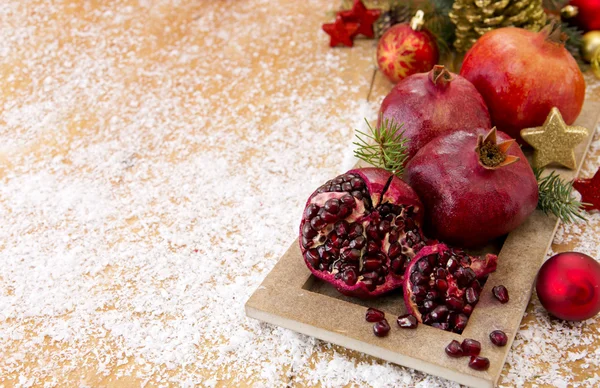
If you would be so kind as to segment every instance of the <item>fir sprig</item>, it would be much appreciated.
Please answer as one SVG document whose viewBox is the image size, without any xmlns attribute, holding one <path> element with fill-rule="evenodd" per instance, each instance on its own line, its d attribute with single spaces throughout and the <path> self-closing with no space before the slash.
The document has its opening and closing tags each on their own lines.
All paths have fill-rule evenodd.
<svg viewBox="0 0 600 388">
<path fill-rule="evenodd" d="M 356 135 L 357 141 L 352 143 L 358 147 L 354 152 L 356 157 L 376 167 L 380 167 L 389 171 L 396 175 L 401 176 L 404 171 L 404 164 L 407 158 L 407 148 L 406 143 L 409 141 L 403 135 L 402 125 L 398 125 L 396 121 L 392 119 L 384 119 L 380 116 L 379 125 L 373 128 L 365 118 L 369 130 L 369 134 L 358 130 Z"/>
<path fill-rule="evenodd" d="M 539 199 L 537 208 L 547 214 L 552 213 L 559 218 L 565 223 L 569 224 L 578 220 L 587 221 L 583 213 L 583 204 L 572 196 L 573 190 L 572 181 L 566 181 L 553 171 L 549 174 L 542 177 L 543 169 L 534 168 L 534 172 L 538 182 L 539 194 Z"/>
</svg>

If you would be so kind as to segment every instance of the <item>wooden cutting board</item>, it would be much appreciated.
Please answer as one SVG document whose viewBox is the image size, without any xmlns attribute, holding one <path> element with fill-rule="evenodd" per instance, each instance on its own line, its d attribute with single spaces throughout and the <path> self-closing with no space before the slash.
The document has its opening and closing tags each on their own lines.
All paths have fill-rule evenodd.
<svg viewBox="0 0 600 388">
<path fill-rule="evenodd" d="M 246 304 L 246 312 L 248 316 L 283 327 L 392 362 L 474 387 L 492 387 L 496 385 L 512 343 L 530 299 L 536 274 L 544 260 L 552 242 L 558 223 L 557 219 L 536 210 L 523 225 L 511 233 L 491 251 L 500 255 L 497 271 L 490 275 L 467 326 L 461 335 L 422 325 L 415 330 L 400 330 L 394 323 L 395 317 L 406 313 L 401 291 L 396 291 L 384 297 L 369 302 L 341 295 L 333 287 L 311 275 L 303 260 L 297 239 L 290 247 Z M 478 339 L 482 344 L 482 356 L 489 358 L 491 366 L 486 372 L 476 371 L 468 367 L 468 358 L 452 359 L 444 353 L 445 346 L 455 339 L 460 342 L 465 338 Z M 588 99 L 576 124 L 588 128 L 590 133 L 587 139 L 576 148 L 577 170 L 554 169 L 564 178 L 573 179 L 578 173 L 593 137 L 593 133 L 599 121 L 600 102 Z M 384 338 L 375 337 L 372 332 L 372 325 L 364 321 L 366 306 L 379 308 L 385 312 L 392 326 L 389 336 Z M 503 306 L 492 296 L 491 287 L 500 284 L 505 285 L 509 290 L 511 301 Z M 491 344 L 488 338 L 489 332 L 497 329 L 502 330 L 510 337 L 507 346 L 499 348 Z M 389 85 L 378 72 L 370 94 L 376 96 L 389 92 Z"/>
</svg>

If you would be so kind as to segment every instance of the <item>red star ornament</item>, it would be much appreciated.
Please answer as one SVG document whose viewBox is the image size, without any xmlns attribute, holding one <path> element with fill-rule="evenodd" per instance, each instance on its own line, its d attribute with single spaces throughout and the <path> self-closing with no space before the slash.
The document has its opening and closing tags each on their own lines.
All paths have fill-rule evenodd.
<svg viewBox="0 0 600 388">
<path fill-rule="evenodd" d="M 373 25 L 381 14 L 381 10 L 378 9 L 368 10 L 361 0 L 355 0 L 352 10 L 342 11 L 337 14 L 343 17 L 343 21 L 356 22 L 360 25 L 355 35 L 362 34 L 369 38 L 374 38 L 374 32 Z"/>
<path fill-rule="evenodd" d="M 591 210 L 593 209 L 600 210 L 600 168 L 595 174 L 593 178 L 589 179 L 578 179 L 573 182 L 573 187 L 581 194 L 582 198 L 582 202 L 590 204 L 589 206 L 585 206 L 585 210 Z"/>
<path fill-rule="evenodd" d="M 359 23 L 348 22 L 344 22 L 341 16 L 338 14 L 334 23 L 323 24 L 322 28 L 330 37 L 330 47 L 334 47 L 340 44 L 350 47 L 354 46 L 353 45 L 353 39 L 352 39 L 359 27 Z"/>
</svg>

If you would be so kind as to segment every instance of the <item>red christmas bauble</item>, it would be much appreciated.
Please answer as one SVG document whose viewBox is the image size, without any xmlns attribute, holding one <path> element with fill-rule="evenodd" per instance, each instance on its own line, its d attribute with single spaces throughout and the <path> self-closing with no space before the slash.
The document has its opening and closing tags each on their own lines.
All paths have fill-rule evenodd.
<svg viewBox="0 0 600 388">
<path fill-rule="evenodd" d="M 542 305 L 549 313 L 558 318 L 573 321 L 579 321 L 591 318 L 600 312 L 600 263 L 588 255 L 575 252 L 565 252 L 553 256 L 543 264 L 538 274 L 536 284 L 536 291 Z"/>
<path fill-rule="evenodd" d="M 412 74 L 426 72 L 430 71 L 433 67 L 438 62 L 439 56 L 437 45 L 433 36 L 426 30 L 413 29 L 408 23 L 401 23 L 393 26 L 380 38 L 377 49 L 377 60 L 379 68 L 390 81 L 396 83 Z"/>
<path fill-rule="evenodd" d="M 600 0 L 571 0 L 569 4 L 578 8 L 578 13 L 573 19 L 574 23 L 587 32 L 593 30 L 600 30 Z"/>
</svg>

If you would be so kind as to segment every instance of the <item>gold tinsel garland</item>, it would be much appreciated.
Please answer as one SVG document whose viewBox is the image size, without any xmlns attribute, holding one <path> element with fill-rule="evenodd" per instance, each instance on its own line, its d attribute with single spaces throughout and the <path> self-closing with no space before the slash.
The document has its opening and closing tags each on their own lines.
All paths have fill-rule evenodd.
<svg viewBox="0 0 600 388">
<path fill-rule="evenodd" d="M 450 13 L 450 18 L 456 26 L 456 39 L 453 46 L 460 52 L 466 52 L 475 42 L 481 36 L 487 32 L 498 28 L 512 26 L 538 31 L 546 24 L 546 15 L 542 6 L 542 0 L 456 0 Z"/>
</svg>

